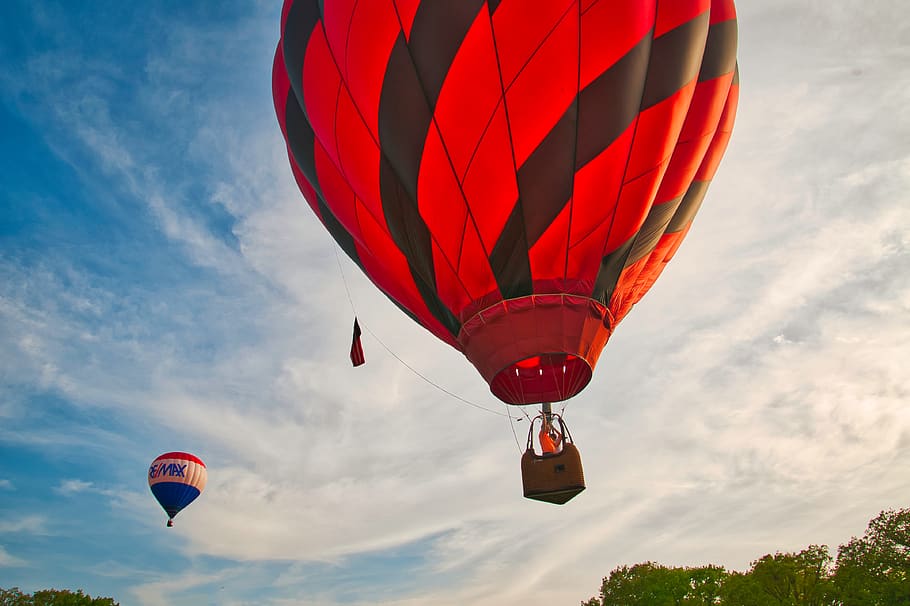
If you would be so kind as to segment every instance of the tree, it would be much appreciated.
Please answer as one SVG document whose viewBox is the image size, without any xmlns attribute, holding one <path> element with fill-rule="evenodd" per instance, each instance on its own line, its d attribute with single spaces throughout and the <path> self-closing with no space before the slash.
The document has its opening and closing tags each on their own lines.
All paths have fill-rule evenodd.
<svg viewBox="0 0 910 606">
<path fill-rule="evenodd" d="M 867 530 L 862 538 L 853 537 L 848 543 L 840 547 L 834 574 L 834 585 L 837 598 L 843 606 L 910 606 L 910 509 L 884 510 L 869 523 Z"/>
<path fill-rule="evenodd" d="M 748 572 L 732 572 L 725 579 L 720 592 L 720 603 L 724 606 L 775 606 L 776 604 L 771 596 L 764 592 L 758 581 Z"/>
<path fill-rule="evenodd" d="M 609 576 L 603 579 L 600 596 L 581 603 L 584 606 L 713 606 L 719 603 L 720 588 L 726 575 L 724 568 L 713 566 L 695 568 L 667 567 L 651 562 L 646 562 L 631 566 L 620 566 L 613 570 Z"/>
<path fill-rule="evenodd" d="M 766 555 L 754 562 L 749 573 L 760 589 L 771 598 L 771 603 L 780 606 L 824 606 L 830 603 L 830 589 L 829 570 L 832 559 L 825 545 L 813 545 L 798 553 L 778 553 L 774 555 Z"/>
<path fill-rule="evenodd" d="M 674 579 L 671 569 L 651 562 L 644 562 L 631 567 L 624 565 L 616 568 L 603 580 L 600 599 L 596 601 L 589 601 L 588 606 L 673 606 L 678 603 L 677 599 L 685 595 L 686 587 L 684 582 Z"/>
<path fill-rule="evenodd" d="M 723 567 L 712 565 L 687 569 L 689 578 L 689 590 L 681 605 L 688 606 L 714 606 L 721 603 L 721 590 L 729 574 Z"/>
<path fill-rule="evenodd" d="M 24 594 L 17 586 L 8 590 L 0 588 L 0 606 L 120 606 L 112 598 L 92 597 L 84 593 L 81 589 L 76 591 L 51 589 L 37 591 L 33 594 Z"/>
<path fill-rule="evenodd" d="M 27 600 L 31 597 L 24 595 L 18 587 L 14 587 L 8 590 L 0 588 L 0 606 L 27 606 L 28 604 Z"/>
</svg>

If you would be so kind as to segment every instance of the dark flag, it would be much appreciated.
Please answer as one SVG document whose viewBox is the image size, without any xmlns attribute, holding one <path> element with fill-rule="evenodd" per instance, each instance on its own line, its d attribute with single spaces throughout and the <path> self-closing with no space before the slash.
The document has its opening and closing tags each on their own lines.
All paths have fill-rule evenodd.
<svg viewBox="0 0 910 606">
<path fill-rule="evenodd" d="M 353 365 L 355 367 L 359 366 L 365 363 L 364 353 L 361 342 L 361 329 L 355 316 L 353 332 L 353 339 L 350 353 L 350 357 Z"/>
</svg>

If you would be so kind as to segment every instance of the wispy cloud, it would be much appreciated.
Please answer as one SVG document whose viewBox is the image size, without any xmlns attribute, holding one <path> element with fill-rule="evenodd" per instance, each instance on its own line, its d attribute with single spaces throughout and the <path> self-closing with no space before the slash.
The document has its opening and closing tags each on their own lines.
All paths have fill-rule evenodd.
<svg viewBox="0 0 910 606">
<path fill-rule="evenodd" d="M 0 489 L 7 490 L 14 490 L 14 487 L 12 482 L 6 479 L 0 479 Z"/>
<path fill-rule="evenodd" d="M 0 544 L 0 567 L 19 567 L 26 566 L 27 562 L 19 558 L 13 556 Z"/>
<path fill-rule="evenodd" d="M 140 584 L 132 588 L 131 592 L 142 606 L 168 606 L 173 603 L 172 594 L 183 592 L 201 587 L 215 584 L 229 577 L 229 570 L 216 574 L 201 574 L 190 572 L 176 575 L 172 575 Z"/>
<path fill-rule="evenodd" d="M 0 534 L 13 533 L 40 534 L 46 534 L 46 524 L 47 520 L 42 516 L 38 515 L 30 515 L 14 519 L 0 520 Z"/>
<path fill-rule="evenodd" d="M 57 493 L 68 496 L 85 491 L 93 487 L 93 482 L 76 479 L 68 479 L 60 482 L 60 484 L 54 489 Z"/>
</svg>

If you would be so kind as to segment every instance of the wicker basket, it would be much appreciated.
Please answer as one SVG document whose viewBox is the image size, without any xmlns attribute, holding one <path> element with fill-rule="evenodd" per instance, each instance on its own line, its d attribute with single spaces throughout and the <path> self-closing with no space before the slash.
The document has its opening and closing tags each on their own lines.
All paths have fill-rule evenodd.
<svg viewBox="0 0 910 606">
<path fill-rule="evenodd" d="M 563 449 L 555 454 L 537 454 L 534 450 L 532 440 L 534 425 L 533 420 L 529 432 L 526 452 L 522 455 L 521 465 L 524 494 L 526 498 L 557 504 L 564 504 L 585 489 L 583 470 L 579 451 L 572 441 L 571 437 L 561 417 L 554 414 L 553 417 L 557 418 L 563 435 Z"/>
</svg>

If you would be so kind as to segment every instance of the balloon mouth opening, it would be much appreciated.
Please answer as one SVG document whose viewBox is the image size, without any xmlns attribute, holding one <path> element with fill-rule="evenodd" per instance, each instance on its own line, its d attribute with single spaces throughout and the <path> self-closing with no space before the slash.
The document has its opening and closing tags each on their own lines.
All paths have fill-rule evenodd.
<svg viewBox="0 0 910 606">
<path fill-rule="evenodd" d="M 590 381 L 599 356 L 612 331 L 612 315 L 601 302 L 587 297 L 561 293 L 528 296 L 504 300 L 481 310 L 463 324 L 458 340 L 463 352 L 488 383 L 493 395 L 508 404 L 523 405 L 567 400 L 580 392 Z"/>
<path fill-rule="evenodd" d="M 491 392 L 500 399 L 510 404 L 519 405 L 561 401 L 572 397 L 581 391 L 590 382 L 593 370 L 587 361 L 577 355 L 565 353 L 549 353 L 530 356 L 517 361 L 499 371 L 490 383 Z"/>
</svg>

